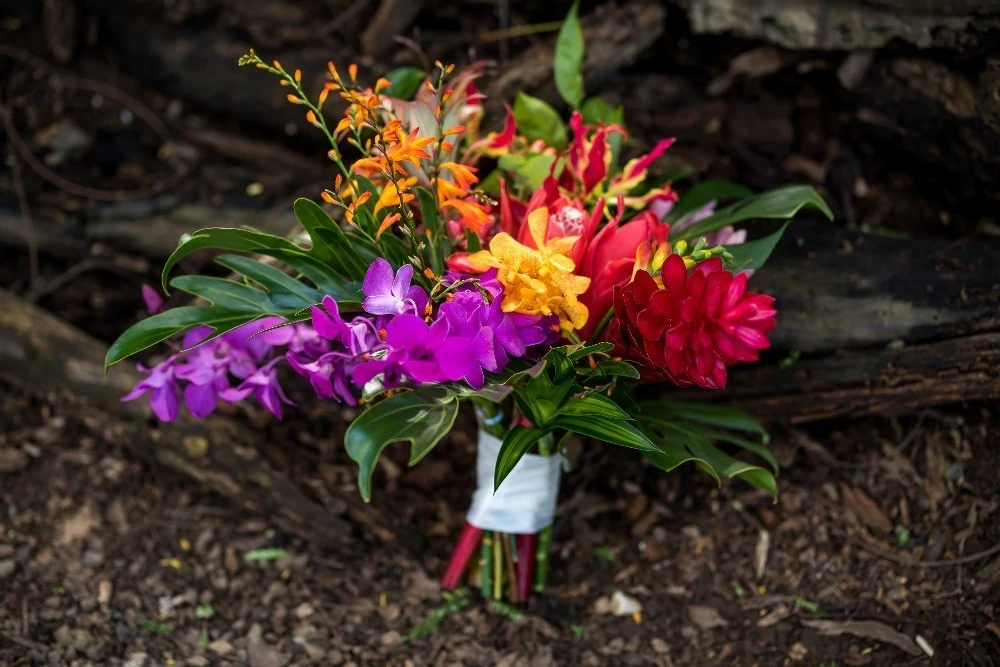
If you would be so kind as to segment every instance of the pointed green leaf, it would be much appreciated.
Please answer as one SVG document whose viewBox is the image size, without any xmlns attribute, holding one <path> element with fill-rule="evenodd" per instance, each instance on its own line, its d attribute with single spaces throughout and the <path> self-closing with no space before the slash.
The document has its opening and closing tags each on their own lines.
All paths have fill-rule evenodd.
<svg viewBox="0 0 1000 667">
<path fill-rule="evenodd" d="M 581 398 L 573 398 L 566 402 L 559 410 L 560 415 L 572 417 L 587 418 L 598 420 L 606 419 L 630 421 L 631 417 L 611 399 L 601 394 L 592 394 Z"/>
<path fill-rule="evenodd" d="M 413 392 L 404 392 L 375 403 L 352 422 L 345 433 L 345 446 L 349 457 L 359 465 L 358 482 L 359 490 L 365 503 L 371 500 L 371 481 L 378 458 L 385 447 L 394 442 L 407 441 L 411 443 L 410 466 L 420 460 L 451 430 L 458 412 L 458 400 L 437 401 Z"/>
<path fill-rule="evenodd" d="M 256 253 L 261 253 L 268 250 L 279 249 L 289 252 L 304 252 L 300 247 L 285 238 L 250 229 L 234 228 L 206 228 L 184 236 L 174 251 L 167 260 L 162 270 L 161 279 L 164 292 L 168 292 L 167 285 L 170 272 L 177 263 L 192 253 L 202 249 L 215 249 Z"/>
<path fill-rule="evenodd" d="M 784 186 L 745 198 L 720 210 L 708 217 L 683 230 L 677 236 L 672 236 L 671 241 L 696 239 L 718 229 L 744 220 L 760 218 L 771 219 L 791 219 L 804 207 L 814 207 L 832 220 L 833 214 L 828 205 L 811 186 Z"/>
<path fill-rule="evenodd" d="M 542 100 L 520 92 L 515 99 L 514 110 L 515 119 L 519 132 L 530 141 L 541 139 L 548 145 L 561 150 L 565 148 L 568 138 L 567 129 L 559 115 L 552 107 Z"/>
<path fill-rule="evenodd" d="M 725 200 L 737 198 L 741 199 L 752 196 L 754 192 L 745 186 L 725 180 L 707 180 L 694 185 L 683 194 L 678 202 L 666 216 L 665 221 L 672 224 L 680 221 L 692 213 L 711 202 L 721 202 Z"/>
<path fill-rule="evenodd" d="M 532 446 L 548 433 L 545 430 L 515 425 L 505 436 L 498 454 L 494 475 L 494 492 L 515 467 Z"/>
<path fill-rule="evenodd" d="M 412 67 L 401 67 L 388 72 L 385 76 L 391 83 L 390 87 L 385 90 L 384 95 L 396 99 L 408 100 L 416 93 L 427 77 L 426 73 L 419 69 Z"/>
<path fill-rule="evenodd" d="M 364 277 L 368 266 L 358 254 L 338 224 L 316 203 L 306 198 L 298 198 L 293 205 L 296 216 L 306 229 L 314 243 L 313 252 L 321 259 L 342 270 L 348 276 L 354 280 L 361 281 Z"/>
<path fill-rule="evenodd" d="M 627 421 L 609 419 L 599 420 L 581 417 L 560 415 L 552 423 L 552 428 L 559 428 L 613 444 L 644 451 L 656 451 L 656 446 L 648 437 Z"/>
<path fill-rule="evenodd" d="M 578 14 L 578 0 L 572 6 L 564 21 L 557 37 L 553 66 L 554 81 L 557 89 L 563 99 L 575 109 L 579 107 L 584 93 L 584 81 L 582 73 L 582 68 L 584 53 L 584 38 Z"/>
<path fill-rule="evenodd" d="M 714 426 L 767 436 L 767 432 L 759 422 L 746 412 L 721 404 L 680 401 L 665 401 L 653 400 L 640 403 L 641 413 L 638 418 L 643 421 L 649 421 L 653 423 L 675 422 L 677 417 Z"/>
<path fill-rule="evenodd" d="M 733 258 L 729 269 L 735 273 L 749 269 L 756 270 L 763 267 L 781 238 L 791 221 L 785 223 L 776 231 L 762 238 L 740 244 L 725 246 Z"/>
</svg>

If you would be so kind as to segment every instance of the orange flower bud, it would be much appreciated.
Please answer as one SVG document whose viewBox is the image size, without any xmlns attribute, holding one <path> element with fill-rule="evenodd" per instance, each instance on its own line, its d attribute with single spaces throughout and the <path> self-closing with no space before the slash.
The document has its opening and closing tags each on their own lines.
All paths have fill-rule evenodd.
<svg viewBox="0 0 1000 667">
<path fill-rule="evenodd" d="M 300 69 L 296 69 L 294 75 L 294 76 L 296 83 L 301 83 L 302 75 L 302 73 Z"/>
<path fill-rule="evenodd" d="M 448 129 L 444 132 L 444 136 L 450 136 L 460 134 L 466 132 L 467 128 L 461 125 L 457 125 Z"/>
<path fill-rule="evenodd" d="M 447 141 L 442 141 L 440 145 L 442 150 L 448 152 L 452 151 L 454 148 L 453 144 Z"/>
<path fill-rule="evenodd" d="M 376 234 L 376 241 L 380 238 L 382 234 L 401 218 L 401 213 L 391 213 L 385 217 Z"/>
<path fill-rule="evenodd" d="M 357 77 L 358 67 L 356 63 L 351 63 L 348 68 L 349 75 L 352 82 L 356 82 Z"/>
<path fill-rule="evenodd" d="M 376 93 L 380 92 L 391 87 L 392 83 L 388 79 L 383 77 L 378 79 L 374 89 Z"/>
<path fill-rule="evenodd" d="M 320 93 L 318 99 L 318 105 L 321 106 L 324 104 L 328 96 L 329 92 L 329 88 L 324 88 Z"/>
<path fill-rule="evenodd" d="M 276 69 L 281 70 L 282 68 L 279 62 L 280 61 L 274 60 L 273 63 L 273 67 Z"/>
<path fill-rule="evenodd" d="M 320 194 L 321 198 L 326 202 L 330 204 L 334 204 L 337 202 L 334 198 L 327 190 L 323 190 Z"/>
<path fill-rule="evenodd" d="M 308 110 L 306 114 L 306 121 L 314 125 L 319 125 L 317 118 L 315 114 L 312 110 Z"/>
<path fill-rule="evenodd" d="M 371 192 L 366 190 L 359 196 L 356 202 L 355 206 L 360 206 L 365 204 L 371 197 Z"/>
<path fill-rule="evenodd" d="M 288 101 L 293 104 L 301 104 L 301 100 L 295 95 L 291 93 L 289 93 L 286 97 L 287 101 Z"/>
<path fill-rule="evenodd" d="M 328 60 L 327 66 L 330 74 L 334 80 L 339 80 L 340 78 L 339 74 L 333 62 Z"/>
</svg>

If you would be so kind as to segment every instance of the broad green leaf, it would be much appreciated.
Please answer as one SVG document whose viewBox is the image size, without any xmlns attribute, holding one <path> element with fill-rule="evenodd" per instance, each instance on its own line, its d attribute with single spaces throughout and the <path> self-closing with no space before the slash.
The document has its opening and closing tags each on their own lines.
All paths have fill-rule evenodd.
<svg viewBox="0 0 1000 667">
<path fill-rule="evenodd" d="M 622 125 L 624 121 L 624 106 L 612 107 L 605 99 L 598 97 L 591 97 L 585 101 L 581 109 L 582 118 L 585 124 L 589 124 L 594 125 L 602 123 L 606 125 Z"/>
<path fill-rule="evenodd" d="M 665 401 L 653 400 L 640 403 L 641 414 L 637 418 L 654 423 L 672 422 L 679 418 L 685 419 L 723 428 L 758 434 L 766 436 L 767 432 L 755 418 L 745 412 L 725 405 L 683 401 Z"/>
<path fill-rule="evenodd" d="M 771 450 L 763 444 L 734 434 L 730 432 L 718 430 L 709 430 L 705 432 L 706 436 L 712 439 L 732 444 L 748 451 L 764 459 L 772 468 L 774 475 L 778 474 L 780 470 L 780 466 L 776 458 Z"/>
<path fill-rule="evenodd" d="M 786 230 L 791 221 L 787 221 L 778 230 L 762 238 L 740 244 L 725 246 L 733 258 L 729 269 L 735 273 L 749 269 L 757 270 L 763 267 Z"/>
<path fill-rule="evenodd" d="M 720 210 L 706 218 L 681 231 L 676 237 L 672 237 L 671 241 L 696 239 L 718 229 L 744 220 L 760 218 L 773 219 L 791 219 L 804 207 L 811 207 L 817 209 L 832 220 L 833 214 L 828 205 L 811 186 L 784 186 L 745 198 Z"/>
<path fill-rule="evenodd" d="M 375 403 L 353 421 L 345 432 L 345 446 L 349 457 L 359 465 L 358 484 L 364 502 L 369 502 L 371 498 L 371 481 L 378 458 L 385 447 L 394 442 L 409 441 L 411 445 L 410 465 L 414 464 L 424 456 L 451 430 L 458 412 L 458 401 L 450 400 L 443 402 L 432 400 L 413 392 L 404 392 Z"/>
<path fill-rule="evenodd" d="M 776 499 L 777 488 L 774 476 L 764 468 L 731 457 L 712 443 L 711 438 L 716 434 L 696 424 L 688 425 L 665 418 L 651 418 L 644 415 L 641 420 L 651 438 L 662 451 L 663 456 L 646 456 L 657 466 L 667 470 L 688 461 L 693 461 L 720 483 L 720 476 L 731 478 L 736 477 L 757 488 L 768 489 Z M 773 466 L 773 457 L 764 456 Z M 732 443 L 742 446 L 750 441 Z M 737 439 L 737 435 L 719 439 Z M 753 446 L 744 448 L 754 452 Z"/>
<path fill-rule="evenodd" d="M 318 303 L 324 298 L 322 293 L 276 268 L 248 257 L 236 255 L 223 255 L 215 259 L 217 263 L 238 273 L 261 286 L 269 293 L 272 303 L 279 309 L 299 308 Z"/>
<path fill-rule="evenodd" d="M 318 257 L 327 261 L 336 267 L 340 267 L 347 276 L 359 281 L 363 279 L 368 267 L 337 223 L 317 204 L 308 198 L 298 198 L 293 205 L 296 216 L 306 229 L 314 243 L 313 251 L 319 253 Z"/>
<path fill-rule="evenodd" d="M 422 70 L 412 67 L 401 67 L 388 72 L 385 76 L 391 83 L 390 87 L 386 89 L 384 94 L 388 97 L 405 100 L 409 100 L 414 95 L 425 80 L 427 76 Z"/>
<path fill-rule="evenodd" d="M 501 484 L 531 447 L 547 434 L 545 430 L 521 426 L 516 426 L 505 435 L 498 454 L 494 475 L 494 493 Z"/>
<path fill-rule="evenodd" d="M 644 451 L 656 451 L 656 446 L 648 437 L 627 421 L 607 419 L 599 420 L 589 418 L 561 415 L 551 423 L 552 428 L 560 428 L 613 444 Z"/>
<path fill-rule="evenodd" d="M 559 410 L 559 414 L 565 416 L 596 419 L 629 420 L 633 419 L 611 399 L 600 394 L 592 394 L 581 398 L 573 398 L 566 402 Z"/>
<path fill-rule="evenodd" d="M 711 202 L 721 202 L 725 200 L 737 198 L 742 199 L 754 195 L 753 191 L 743 185 L 723 180 L 707 180 L 693 186 L 683 194 L 678 202 L 671 210 L 664 220 L 669 223 L 675 223 L 680 221 L 702 207 Z"/>
<path fill-rule="evenodd" d="M 530 141 L 541 139 L 548 145 L 561 150 L 565 148 L 568 140 L 567 129 L 559 115 L 552 107 L 542 100 L 519 91 L 514 103 L 514 114 L 519 132 Z"/>
<path fill-rule="evenodd" d="M 555 156 L 541 154 L 529 156 L 515 171 L 519 179 L 528 189 L 533 191 L 540 188 L 545 180 L 550 174 L 554 163 L 556 159 Z"/>
<path fill-rule="evenodd" d="M 584 81 L 582 73 L 582 67 L 585 47 L 583 34 L 578 15 L 578 0 L 571 7 L 559 32 L 556 43 L 553 65 L 553 71 L 556 88 L 564 100 L 574 109 L 579 107 L 584 93 Z"/>
</svg>

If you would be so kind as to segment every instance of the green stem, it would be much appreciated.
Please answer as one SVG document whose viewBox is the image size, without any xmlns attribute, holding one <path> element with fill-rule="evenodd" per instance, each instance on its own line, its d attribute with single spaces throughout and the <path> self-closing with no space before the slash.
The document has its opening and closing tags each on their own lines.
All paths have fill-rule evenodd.
<svg viewBox="0 0 1000 667">
<path fill-rule="evenodd" d="M 489 598 L 492 594 L 493 583 L 492 578 L 492 555 L 494 536 L 492 532 L 488 531 L 484 533 L 480 548 L 479 572 L 480 574 L 480 589 L 484 598 Z"/>
<path fill-rule="evenodd" d="M 502 600 L 503 580 L 503 572 L 504 560 L 502 552 L 502 542 L 501 544 L 502 535 L 498 533 L 494 533 L 492 554 L 493 564 L 493 598 L 496 600 Z"/>
<path fill-rule="evenodd" d="M 589 339 L 588 344 L 594 344 L 598 339 L 601 334 L 614 314 L 614 310 L 612 307 L 602 318 L 599 322 L 597 327 Z"/>
<path fill-rule="evenodd" d="M 550 525 L 540 531 L 538 535 L 538 543 L 536 551 L 536 565 L 534 583 L 534 590 L 537 592 L 544 592 L 546 585 L 549 566 L 549 553 L 552 537 L 552 526 Z"/>
</svg>

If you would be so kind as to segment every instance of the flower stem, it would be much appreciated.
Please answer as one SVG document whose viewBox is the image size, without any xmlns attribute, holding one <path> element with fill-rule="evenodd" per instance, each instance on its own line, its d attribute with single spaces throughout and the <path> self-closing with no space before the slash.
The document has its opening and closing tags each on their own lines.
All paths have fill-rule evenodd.
<svg viewBox="0 0 1000 667">
<path fill-rule="evenodd" d="M 503 574 L 503 563 L 502 546 L 501 541 L 504 536 L 500 533 L 494 533 L 492 558 L 493 570 L 493 597 L 497 600 L 502 600 Z"/>
<path fill-rule="evenodd" d="M 454 589 L 460 582 L 472 555 L 482 539 L 483 531 L 466 522 L 463 528 L 449 563 L 442 577 L 441 584 L 444 589 L 449 590 Z"/>
<path fill-rule="evenodd" d="M 517 584 L 518 597 L 523 601 L 527 601 L 530 597 L 537 554 L 538 533 L 533 534 L 517 534 L 517 550 L 519 557 L 518 561 Z"/>
<path fill-rule="evenodd" d="M 518 580 L 513 555 L 513 543 L 512 545 L 513 536 L 509 534 L 503 534 L 503 550 L 507 576 L 509 597 L 511 602 L 518 603 L 521 599 L 518 593 Z"/>
<path fill-rule="evenodd" d="M 549 551 L 552 535 L 552 528 L 551 524 L 538 533 L 538 537 L 535 561 L 537 566 L 534 578 L 534 591 L 541 592 L 545 590 L 549 566 Z"/>
<path fill-rule="evenodd" d="M 587 344 L 592 344 L 596 342 L 603 331 L 614 314 L 614 310 L 612 307 L 602 318 L 599 322 L 597 327 L 592 334 Z"/>
<path fill-rule="evenodd" d="M 484 598 L 489 598 L 492 594 L 493 583 L 492 576 L 492 553 L 494 537 L 492 532 L 486 532 L 483 537 L 480 547 L 480 559 L 479 563 L 480 583 L 480 591 Z"/>
</svg>

